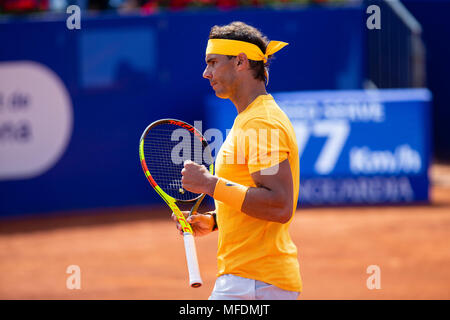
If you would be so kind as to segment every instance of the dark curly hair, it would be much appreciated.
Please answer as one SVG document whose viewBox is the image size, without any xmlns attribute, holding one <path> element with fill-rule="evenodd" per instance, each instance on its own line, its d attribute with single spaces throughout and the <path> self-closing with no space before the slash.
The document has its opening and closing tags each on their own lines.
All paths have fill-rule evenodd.
<svg viewBox="0 0 450 320">
<path fill-rule="evenodd" d="M 217 26 L 212 27 L 209 35 L 209 39 L 223 39 L 236 40 L 248 42 L 257 45 L 262 51 L 264 53 L 269 42 L 268 38 L 264 35 L 257 29 L 249 25 L 239 21 L 235 21 L 227 25 L 221 26 Z M 253 70 L 254 78 L 266 82 L 265 68 L 268 72 L 269 64 L 269 59 L 265 64 L 264 61 L 259 61 L 249 60 L 250 64 L 250 68 Z M 228 56 L 229 59 L 234 58 L 234 56 Z"/>
</svg>

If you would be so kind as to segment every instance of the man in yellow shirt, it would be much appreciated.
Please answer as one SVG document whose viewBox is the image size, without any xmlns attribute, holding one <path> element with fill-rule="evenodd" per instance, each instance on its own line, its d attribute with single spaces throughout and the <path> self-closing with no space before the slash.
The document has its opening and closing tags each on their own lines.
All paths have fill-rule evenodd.
<svg viewBox="0 0 450 320">
<path fill-rule="evenodd" d="M 299 190 L 299 162 L 298 149 L 294 130 L 288 118 L 278 106 L 271 95 L 265 91 L 268 78 L 268 60 L 272 54 L 283 48 L 287 43 L 269 40 L 256 29 L 241 22 L 234 22 L 225 26 L 215 26 L 211 29 L 206 54 L 206 68 L 202 76 L 208 79 L 217 96 L 232 101 L 238 112 L 231 130 L 216 157 L 216 173 L 212 176 L 205 167 L 190 161 L 185 162 L 182 181 L 184 189 L 197 193 L 205 193 L 215 198 L 216 212 L 203 214 L 197 213 L 188 218 L 196 236 L 205 235 L 218 228 L 218 277 L 210 299 L 297 299 L 302 287 L 296 248 L 289 235 L 288 228 L 296 208 Z"/>
</svg>

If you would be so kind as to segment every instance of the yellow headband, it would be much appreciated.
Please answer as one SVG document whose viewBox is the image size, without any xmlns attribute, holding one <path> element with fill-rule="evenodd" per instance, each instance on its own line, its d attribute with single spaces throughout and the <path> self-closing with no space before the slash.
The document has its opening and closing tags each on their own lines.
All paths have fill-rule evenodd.
<svg viewBox="0 0 450 320">
<path fill-rule="evenodd" d="M 236 56 L 244 52 L 249 60 L 259 61 L 263 60 L 265 64 L 269 56 L 280 50 L 285 46 L 289 44 L 281 41 L 270 41 L 266 49 L 265 55 L 258 46 L 254 44 L 247 42 L 237 40 L 221 39 L 209 39 L 207 47 L 206 54 L 216 54 Z"/>
</svg>

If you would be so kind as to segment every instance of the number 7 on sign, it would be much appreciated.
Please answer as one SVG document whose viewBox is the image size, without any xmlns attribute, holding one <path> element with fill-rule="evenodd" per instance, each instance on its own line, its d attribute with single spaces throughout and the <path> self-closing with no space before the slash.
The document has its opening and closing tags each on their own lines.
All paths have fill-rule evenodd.
<svg viewBox="0 0 450 320">
<path fill-rule="evenodd" d="M 318 137 L 328 137 L 316 161 L 314 167 L 317 173 L 324 175 L 330 173 L 334 168 L 351 130 L 348 121 L 340 120 L 321 120 L 313 123 L 309 123 L 305 121 L 293 121 L 293 125 L 296 133 L 299 150 L 299 156 L 301 157 L 308 141 L 311 136 Z"/>
</svg>

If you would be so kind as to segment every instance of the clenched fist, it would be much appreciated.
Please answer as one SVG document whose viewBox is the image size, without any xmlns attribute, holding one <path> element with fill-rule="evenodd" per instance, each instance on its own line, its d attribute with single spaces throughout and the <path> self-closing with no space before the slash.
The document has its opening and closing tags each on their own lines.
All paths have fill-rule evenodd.
<svg viewBox="0 0 450 320">
<path fill-rule="evenodd" d="M 214 176 L 207 170 L 205 166 L 196 163 L 190 160 L 186 160 L 184 163 L 184 167 L 181 172 L 182 176 L 182 187 L 187 190 L 194 193 L 204 193 L 213 196 L 215 187 L 218 180 L 218 178 Z"/>
</svg>

